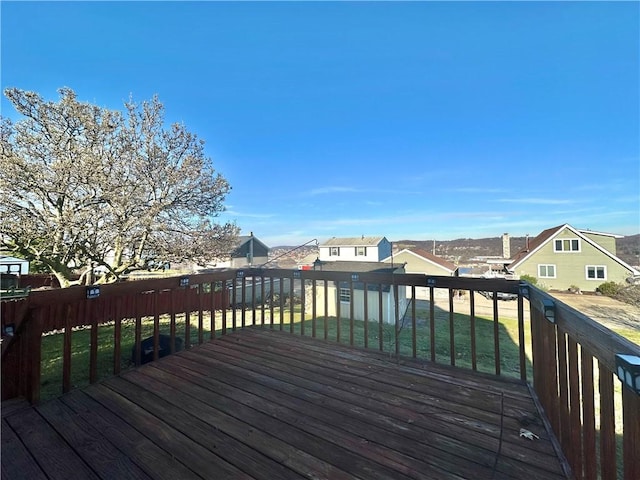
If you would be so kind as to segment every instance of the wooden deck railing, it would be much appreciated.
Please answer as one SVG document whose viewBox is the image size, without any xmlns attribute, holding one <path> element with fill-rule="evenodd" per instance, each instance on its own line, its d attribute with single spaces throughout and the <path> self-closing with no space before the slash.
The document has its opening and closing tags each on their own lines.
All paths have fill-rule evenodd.
<svg viewBox="0 0 640 480">
<path fill-rule="evenodd" d="M 99 380 L 98 360 L 105 352 L 103 331 L 109 332 L 110 373 L 118 374 L 122 367 L 125 326 L 133 325 L 133 365 L 140 365 L 145 324 L 151 327 L 154 360 L 160 356 L 160 336 L 163 332 L 171 338 L 171 351 L 176 348 L 178 316 L 185 348 L 248 325 L 256 325 L 387 352 L 391 356 L 399 354 L 505 375 L 513 375 L 532 384 L 577 478 L 640 478 L 640 397 L 614 377 L 616 353 L 640 356 L 640 347 L 530 285 L 513 280 L 454 277 L 435 277 L 413 274 L 348 273 L 307 270 L 241 269 L 180 277 L 136 281 L 101 286 L 98 298 L 87 298 L 86 287 L 32 292 L 22 303 L 2 308 L 2 399 L 22 396 L 36 404 L 40 397 L 43 333 L 53 329 L 61 331 L 61 393 L 71 390 L 75 330 L 82 325 L 89 330 L 88 383 Z M 513 327 L 508 333 L 503 330 L 504 312 L 509 307 Z M 518 296 L 513 302 L 499 301 L 498 292 Z"/>
<path fill-rule="evenodd" d="M 576 478 L 594 479 L 599 478 L 608 479 L 623 478 L 629 480 L 640 478 L 640 396 L 619 380 L 616 375 L 615 354 L 624 354 L 640 357 L 640 347 L 613 332 L 599 323 L 534 287 L 528 286 L 524 288 L 530 302 L 533 357 L 533 385 L 572 468 Z"/>
</svg>

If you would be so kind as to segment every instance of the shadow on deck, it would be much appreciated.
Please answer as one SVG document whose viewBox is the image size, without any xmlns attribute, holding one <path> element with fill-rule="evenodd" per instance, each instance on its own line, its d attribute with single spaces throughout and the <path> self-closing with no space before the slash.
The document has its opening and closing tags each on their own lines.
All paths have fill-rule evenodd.
<svg viewBox="0 0 640 480">
<path fill-rule="evenodd" d="M 12 408 L 3 403 L 2 434 L 2 478 L 108 478 L 204 478 L 244 478 L 285 479 L 289 478 L 436 479 L 470 478 L 477 479 L 508 478 L 545 479 L 566 478 L 565 462 L 529 387 L 519 381 L 411 359 L 397 360 L 385 354 L 259 328 L 248 328 L 127 372 L 36 407 Z M 540 437 L 532 440 L 518 435 L 523 427 Z"/>
</svg>

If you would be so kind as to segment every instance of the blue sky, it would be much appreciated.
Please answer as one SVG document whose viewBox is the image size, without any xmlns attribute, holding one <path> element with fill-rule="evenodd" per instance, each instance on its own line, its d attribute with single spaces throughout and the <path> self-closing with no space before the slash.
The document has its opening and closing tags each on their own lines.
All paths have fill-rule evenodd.
<svg viewBox="0 0 640 480">
<path fill-rule="evenodd" d="M 335 236 L 383 235 L 391 240 L 472 238 L 532 234 L 558 224 L 622 234 L 640 233 L 640 4 L 636 2 L 473 2 L 232 2 L 1 2 L 1 85 L 33 90 L 54 101 L 61 86 L 74 88 L 80 99 L 118 110 L 131 94 L 139 102 L 157 94 L 166 107 L 168 122 L 182 122 L 206 142 L 206 153 L 232 186 L 223 220 L 235 220 L 245 233 L 252 231 L 270 246 L 300 244 L 315 238 L 322 240 Z M 15 112 L 3 96 L 1 114 L 15 118 Z"/>
</svg>

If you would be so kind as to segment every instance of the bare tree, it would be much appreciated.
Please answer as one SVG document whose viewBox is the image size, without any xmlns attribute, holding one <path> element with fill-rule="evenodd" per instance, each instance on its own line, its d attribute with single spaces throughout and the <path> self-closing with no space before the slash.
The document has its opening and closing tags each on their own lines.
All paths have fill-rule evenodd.
<svg viewBox="0 0 640 480">
<path fill-rule="evenodd" d="M 205 156 L 202 141 L 180 124 L 164 126 L 164 107 L 157 97 L 140 104 L 125 102 L 125 113 L 110 110 L 77 100 L 75 93 L 69 88 L 59 89 L 59 102 L 46 101 L 37 93 L 11 88 L 4 93 L 24 118 L 14 123 L 3 117 L 0 130 L 0 235 L 2 247 L 30 259 L 39 261 L 58 277 L 62 285 L 69 285 L 74 271 L 101 266 L 109 272 L 104 279 L 111 280 L 133 270 L 154 268 L 167 262 L 192 261 L 201 264 L 230 250 L 239 230 L 233 223 L 219 224 L 214 220 L 224 209 L 223 201 L 230 189 L 228 182 L 214 170 L 211 160 Z"/>
</svg>

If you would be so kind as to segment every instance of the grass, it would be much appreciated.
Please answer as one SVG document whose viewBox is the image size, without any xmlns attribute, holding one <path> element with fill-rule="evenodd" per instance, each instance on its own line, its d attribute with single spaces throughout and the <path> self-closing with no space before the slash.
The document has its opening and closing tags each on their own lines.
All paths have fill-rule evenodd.
<svg viewBox="0 0 640 480">
<path fill-rule="evenodd" d="M 46 334 L 42 339 L 41 386 L 41 401 L 54 398 L 62 393 L 63 346 L 64 338 L 64 333 Z M 71 344 L 71 388 L 80 388 L 89 384 L 90 329 L 86 328 L 73 329 Z M 103 378 L 113 375 L 114 363 L 115 328 L 114 323 L 98 326 L 98 358 L 97 362 L 98 378 Z M 123 320 L 121 324 L 121 342 L 120 369 L 124 370 L 133 366 L 132 353 L 135 342 L 135 320 Z M 152 318 L 143 318 L 141 324 L 141 340 L 151 336 L 154 332 L 154 323 Z M 190 324 L 190 337 L 192 345 L 198 343 L 198 319 L 191 317 Z M 184 315 L 176 317 L 176 335 L 185 339 L 185 319 Z M 159 323 L 161 334 L 170 334 L 170 318 L 162 316 Z M 207 313 L 203 327 L 203 334 L 207 340 L 210 334 L 210 319 Z"/>
<path fill-rule="evenodd" d="M 46 334 L 42 340 L 41 401 L 54 398 L 62 393 L 63 333 Z M 90 328 L 74 330 L 72 334 L 71 361 L 71 388 L 79 388 L 89 385 Z M 503 375 L 519 377 L 518 325 L 516 320 L 500 319 L 498 326 L 500 342 L 500 368 Z M 495 374 L 495 362 L 493 332 L 493 320 L 476 317 L 476 354 L 478 370 Z M 98 378 L 104 378 L 113 374 L 114 362 L 114 326 L 112 322 L 98 327 Z M 470 321 L 468 315 L 454 314 L 455 365 L 471 369 Z M 449 364 L 451 356 L 449 318 L 448 313 L 435 315 L 435 349 L 437 362 Z M 120 367 L 122 371 L 133 366 L 132 355 L 135 339 L 135 320 L 122 320 Z M 431 356 L 431 342 L 429 324 L 423 320 L 429 313 L 417 311 L 418 324 L 416 331 L 417 357 L 427 359 Z M 338 337 L 338 322 L 340 326 L 340 342 L 349 345 L 351 336 L 349 319 L 341 319 L 339 323 L 335 317 L 328 317 L 327 322 L 327 338 L 335 341 Z M 400 355 L 412 356 L 411 324 L 401 326 L 398 339 Z M 394 325 L 383 324 L 383 351 L 393 354 L 395 350 Z M 370 321 L 368 325 L 368 348 L 379 349 L 379 323 Z M 353 344 L 364 348 L 365 322 L 353 320 Z M 192 315 L 190 321 L 190 337 L 192 345 L 197 345 L 199 340 L 198 317 Z M 212 322 L 208 312 L 203 313 L 202 335 L 205 341 L 210 338 Z M 154 327 L 152 318 L 143 318 L 141 339 L 152 336 Z M 294 332 L 299 334 L 302 330 L 302 315 L 298 306 L 293 309 Z M 183 315 L 176 317 L 176 335 L 185 339 L 185 319 Z M 170 318 L 164 315 L 159 322 L 160 333 L 170 334 Z M 290 327 L 291 312 L 287 309 L 282 312 L 282 328 L 288 331 Z M 324 338 L 324 317 L 316 318 L 316 337 Z M 222 315 L 217 311 L 215 321 L 216 336 L 222 333 Z M 312 336 L 313 320 L 304 320 L 304 335 Z M 280 311 L 274 309 L 274 328 L 280 329 Z M 250 326 L 253 322 L 252 311 L 245 311 L 245 323 Z M 227 330 L 232 329 L 232 311 L 227 311 Z M 236 324 L 239 329 L 242 320 L 240 312 L 236 312 Z M 531 380 L 531 363 L 527 360 L 527 376 Z M 265 323 L 270 323 L 270 312 L 265 312 Z M 261 323 L 258 310 L 256 323 Z"/>
</svg>

